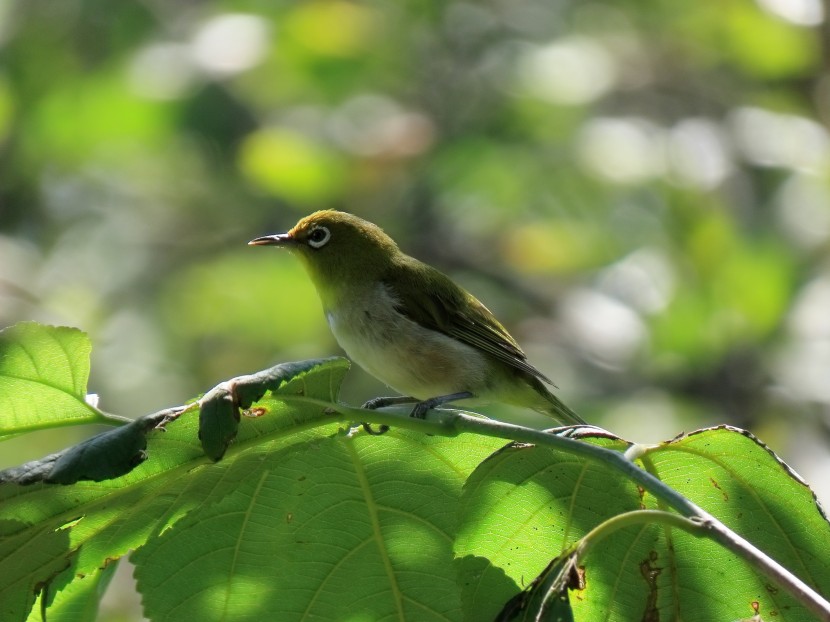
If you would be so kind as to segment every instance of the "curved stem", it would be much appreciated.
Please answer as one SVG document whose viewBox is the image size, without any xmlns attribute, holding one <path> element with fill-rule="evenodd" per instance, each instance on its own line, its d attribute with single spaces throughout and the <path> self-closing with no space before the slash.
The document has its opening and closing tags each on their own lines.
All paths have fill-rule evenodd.
<svg viewBox="0 0 830 622">
<path fill-rule="evenodd" d="M 762 574 L 791 593 L 824 622 L 830 622 L 830 602 L 779 563 L 691 501 L 649 473 L 637 466 L 622 453 L 552 433 L 475 416 L 461 411 L 439 410 L 430 411 L 425 420 L 414 419 L 392 410 L 364 410 L 338 404 L 334 405 L 307 398 L 297 398 L 306 401 L 323 403 L 342 419 L 395 426 L 442 436 L 455 436 L 461 433 L 470 433 L 549 447 L 594 461 L 603 463 L 620 472 L 684 517 L 696 525 L 695 531 L 701 530 L 710 538 L 748 562 Z M 675 526 L 686 528 L 689 522 L 678 522 Z"/>
<path fill-rule="evenodd" d="M 581 538 L 575 552 L 581 557 L 602 540 L 619 530 L 633 525 L 658 522 L 673 527 L 679 528 L 699 537 L 705 537 L 705 526 L 697 520 L 660 510 L 635 510 L 614 516 L 602 522 Z"/>
<path fill-rule="evenodd" d="M 105 412 L 87 404 L 87 407 L 91 414 L 91 418 L 83 417 L 73 417 L 61 419 L 53 419 L 35 422 L 28 425 L 17 427 L 12 431 L 0 433 L 0 442 L 8 440 L 20 435 L 45 430 L 49 430 L 59 428 L 77 426 L 98 425 L 121 426 L 133 422 L 133 419 Z"/>
</svg>

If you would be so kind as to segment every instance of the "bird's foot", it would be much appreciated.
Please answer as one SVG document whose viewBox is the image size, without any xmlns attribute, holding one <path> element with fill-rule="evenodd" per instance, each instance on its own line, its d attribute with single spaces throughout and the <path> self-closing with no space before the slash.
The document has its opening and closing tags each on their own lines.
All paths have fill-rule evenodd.
<svg viewBox="0 0 830 622">
<path fill-rule="evenodd" d="M 377 397 L 369 400 L 361 406 L 365 409 L 373 410 L 393 405 L 410 403 L 418 401 L 414 398 L 405 396 L 395 396 L 391 397 Z M 383 423 L 376 431 L 369 423 L 363 422 L 361 425 L 364 431 L 369 434 L 375 436 L 379 436 L 389 431 L 389 426 Z"/>
<path fill-rule="evenodd" d="M 468 391 L 464 391 L 447 395 L 434 397 L 417 403 L 411 412 L 410 417 L 420 419 L 424 419 L 428 410 L 452 401 L 474 397 L 472 393 Z"/>
<path fill-rule="evenodd" d="M 380 436 L 384 434 L 390 430 L 389 426 L 385 424 L 381 424 L 377 430 L 373 429 L 370 423 L 364 422 L 360 424 L 364 431 L 370 435 L 375 436 Z"/>
<path fill-rule="evenodd" d="M 409 416 L 419 419 L 424 419 L 429 410 L 449 402 L 474 397 L 472 393 L 468 391 L 456 393 L 435 397 L 422 401 L 418 402 L 416 398 L 404 396 L 384 397 L 377 397 L 369 400 L 362 405 L 362 408 L 372 410 L 389 406 L 417 402 Z M 389 427 L 383 424 L 376 432 L 369 423 L 362 423 L 361 425 L 366 432 L 372 435 L 378 436 L 388 431 Z"/>
</svg>

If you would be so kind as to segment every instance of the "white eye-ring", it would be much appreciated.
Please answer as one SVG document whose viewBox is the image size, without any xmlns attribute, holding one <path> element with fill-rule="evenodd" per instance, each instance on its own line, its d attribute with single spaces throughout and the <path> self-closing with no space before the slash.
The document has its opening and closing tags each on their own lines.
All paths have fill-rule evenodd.
<svg viewBox="0 0 830 622">
<path fill-rule="evenodd" d="M 318 249 L 325 245 L 330 240 L 331 234 L 328 228 L 323 226 L 317 226 L 310 231 L 307 237 L 308 243 L 312 248 Z"/>
</svg>

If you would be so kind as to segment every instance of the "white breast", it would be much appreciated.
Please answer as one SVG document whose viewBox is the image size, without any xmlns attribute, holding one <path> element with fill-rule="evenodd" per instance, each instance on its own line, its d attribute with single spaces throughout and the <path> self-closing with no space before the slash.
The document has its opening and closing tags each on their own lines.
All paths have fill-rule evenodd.
<svg viewBox="0 0 830 622">
<path fill-rule="evenodd" d="M 351 359 L 375 377 L 402 394 L 422 399 L 464 391 L 480 394 L 486 379 L 487 361 L 477 350 L 441 333 L 424 328 L 397 312 L 394 307 L 395 300 L 381 283 L 366 295 L 352 294 L 334 310 L 328 310 L 326 314 L 331 330 L 340 345 Z"/>
</svg>

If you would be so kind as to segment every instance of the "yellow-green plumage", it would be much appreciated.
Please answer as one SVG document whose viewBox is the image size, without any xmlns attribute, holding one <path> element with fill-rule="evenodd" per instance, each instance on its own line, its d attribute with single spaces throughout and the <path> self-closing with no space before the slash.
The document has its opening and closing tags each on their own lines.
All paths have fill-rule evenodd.
<svg viewBox="0 0 830 622">
<path fill-rule="evenodd" d="M 517 343 L 482 303 L 438 270 L 401 252 L 393 240 L 374 224 L 347 213 L 327 210 L 314 213 L 301 220 L 286 234 L 258 238 L 250 244 L 272 244 L 287 247 L 301 258 L 318 292 L 329 324 L 340 345 L 355 362 L 389 386 L 405 395 L 422 400 L 468 391 L 479 401 L 496 401 L 528 407 L 551 416 L 566 424 L 585 423 L 548 390 L 544 383 L 550 381 L 530 363 Z"/>
</svg>

